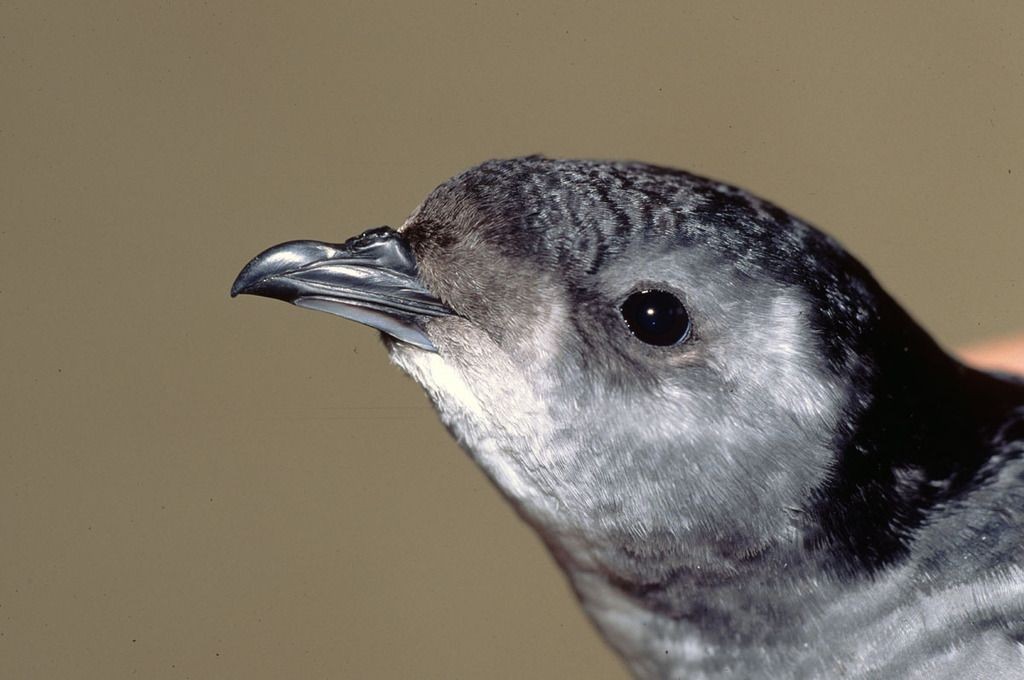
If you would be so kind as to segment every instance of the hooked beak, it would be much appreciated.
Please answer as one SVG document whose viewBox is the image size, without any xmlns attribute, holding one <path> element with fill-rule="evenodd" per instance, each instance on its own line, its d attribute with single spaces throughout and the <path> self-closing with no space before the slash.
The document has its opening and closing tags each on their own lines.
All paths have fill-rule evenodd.
<svg viewBox="0 0 1024 680">
<path fill-rule="evenodd" d="M 419 279 L 413 253 L 400 234 L 387 226 L 369 230 L 341 244 L 330 244 L 307 240 L 286 242 L 269 248 L 251 260 L 239 274 L 231 288 L 231 295 L 248 294 L 276 298 L 302 307 L 326 312 L 373 327 L 401 341 L 432 352 L 438 351 L 424 331 L 423 323 L 429 318 L 455 315 L 454 311 L 432 294 Z"/>
</svg>

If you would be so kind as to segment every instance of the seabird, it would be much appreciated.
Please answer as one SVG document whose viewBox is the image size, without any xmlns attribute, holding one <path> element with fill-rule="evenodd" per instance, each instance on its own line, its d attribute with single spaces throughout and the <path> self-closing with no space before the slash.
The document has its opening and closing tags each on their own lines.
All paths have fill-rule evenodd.
<svg viewBox="0 0 1024 680">
<path fill-rule="evenodd" d="M 336 246 L 313 241 L 287 241 L 260 254 L 241 271 L 230 293 L 267 296 L 377 327 L 393 361 L 424 387 L 445 425 L 548 546 L 597 628 L 638 678 L 1024 678 L 1024 381 L 967 367 L 946 354 L 839 243 L 798 218 L 739 188 L 673 169 L 644 164 L 527 158 L 488 161 L 439 185 L 398 230 L 378 227 Z"/>
</svg>

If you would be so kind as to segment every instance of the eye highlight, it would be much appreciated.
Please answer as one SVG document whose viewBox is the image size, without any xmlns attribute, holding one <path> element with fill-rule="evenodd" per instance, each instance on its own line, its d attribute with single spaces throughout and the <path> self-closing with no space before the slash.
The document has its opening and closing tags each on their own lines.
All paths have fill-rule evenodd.
<svg viewBox="0 0 1024 680">
<path fill-rule="evenodd" d="M 659 346 L 669 346 L 677 344 L 688 337 L 691 325 L 689 315 L 680 300 L 674 295 L 668 292 L 657 290 L 643 290 L 632 293 L 621 305 L 620 312 L 627 326 L 633 335 L 644 343 Z"/>
</svg>

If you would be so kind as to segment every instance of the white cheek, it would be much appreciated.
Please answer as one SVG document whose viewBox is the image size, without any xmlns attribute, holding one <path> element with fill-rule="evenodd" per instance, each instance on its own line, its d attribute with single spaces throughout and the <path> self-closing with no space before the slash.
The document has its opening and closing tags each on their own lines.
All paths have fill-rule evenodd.
<svg viewBox="0 0 1024 680">
<path fill-rule="evenodd" d="M 746 304 L 730 320 L 728 332 L 722 333 L 720 344 L 715 349 L 715 361 L 724 380 L 742 390 L 745 402 L 754 406 L 759 404 L 793 414 L 803 423 L 826 430 L 834 423 L 842 396 L 839 385 L 820 368 L 819 350 L 813 342 L 805 301 L 785 291 L 772 294 L 765 292 L 757 298 L 771 301 L 765 306 Z"/>
<path fill-rule="evenodd" d="M 822 417 L 831 423 L 838 407 L 838 385 L 833 384 L 817 367 L 821 361 L 818 348 L 807 342 L 811 334 L 805 305 L 797 299 L 786 296 L 776 297 L 771 306 L 768 331 L 764 340 L 769 358 L 761 382 L 767 386 L 775 386 L 774 392 L 792 410 L 802 417 L 813 416 Z"/>
<path fill-rule="evenodd" d="M 485 409 L 462 374 L 437 354 L 423 351 L 403 345 L 396 345 L 390 355 L 395 364 L 404 370 L 418 383 L 425 388 L 443 413 L 459 413 L 464 418 L 478 421 L 484 418 Z"/>
<path fill-rule="evenodd" d="M 551 449 L 542 444 L 550 425 L 548 412 L 522 369 L 513 369 L 504 353 L 484 338 L 474 338 L 474 352 L 458 351 L 459 361 L 451 360 L 442 345 L 440 353 L 429 353 L 401 344 L 394 345 L 391 351 L 392 360 L 428 392 L 442 419 L 477 462 L 505 494 L 526 509 L 539 511 L 550 502 L 536 473 L 544 465 L 540 459 Z"/>
</svg>

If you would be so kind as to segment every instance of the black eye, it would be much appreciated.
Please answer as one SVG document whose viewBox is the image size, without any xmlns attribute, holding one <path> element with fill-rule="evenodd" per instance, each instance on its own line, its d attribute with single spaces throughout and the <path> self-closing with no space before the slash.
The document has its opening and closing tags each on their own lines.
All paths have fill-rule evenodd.
<svg viewBox="0 0 1024 680">
<path fill-rule="evenodd" d="M 669 292 L 654 290 L 645 290 L 633 293 L 625 300 L 620 309 L 622 316 L 631 332 L 640 340 L 650 345 L 667 346 L 676 344 L 688 336 L 690 328 L 690 319 L 680 300 Z"/>
</svg>

